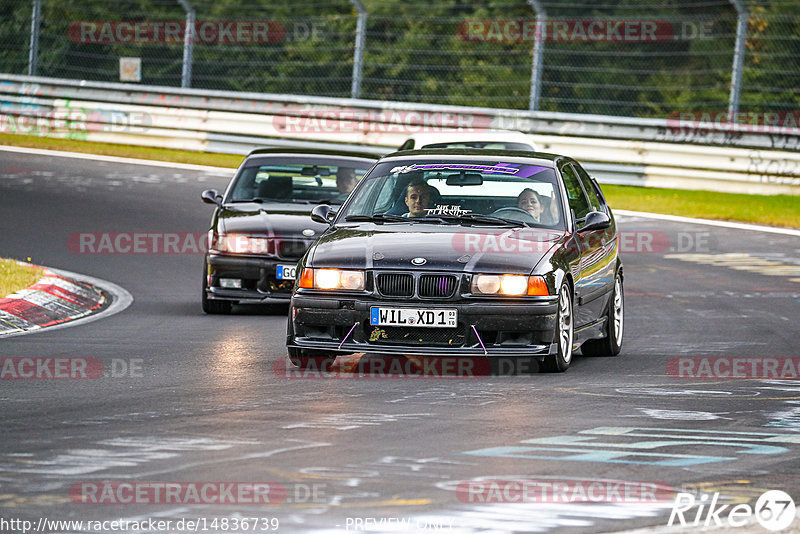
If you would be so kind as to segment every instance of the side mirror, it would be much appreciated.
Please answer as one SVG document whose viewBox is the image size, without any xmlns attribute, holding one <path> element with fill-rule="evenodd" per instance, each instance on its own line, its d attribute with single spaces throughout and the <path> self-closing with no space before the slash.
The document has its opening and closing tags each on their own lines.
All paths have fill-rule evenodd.
<svg viewBox="0 0 800 534">
<path fill-rule="evenodd" d="M 313 221 L 331 226 L 332 222 L 335 217 L 337 212 L 329 205 L 325 204 L 321 204 L 314 207 L 310 215 L 310 216 Z"/>
<path fill-rule="evenodd" d="M 593 211 L 586 216 L 584 226 L 578 230 L 581 232 L 600 230 L 610 227 L 611 221 L 610 217 L 603 212 Z"/>
<path fill-rule="evenodd" d="M 204 203 L 213 204 L 218 205 L 216 206 L 221 206 L 222 200 L 222 196 L 214 189 L 210 189 L 202 192 L 201 194 L 201 198 Z"/>
</svg>

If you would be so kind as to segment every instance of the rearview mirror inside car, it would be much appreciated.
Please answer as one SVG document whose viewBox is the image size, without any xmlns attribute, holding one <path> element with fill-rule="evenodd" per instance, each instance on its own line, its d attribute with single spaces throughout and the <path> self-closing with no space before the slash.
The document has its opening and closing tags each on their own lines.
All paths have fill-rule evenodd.
<svg viewBox="0 0 800 534">
<path fill-rule="evenodd" d="M 480 173 L 467 173 L 462 171 L 458 174 L 452 174 L 447 176 L 446 185 L 451 186 L 471 186 L 480 185 L 484 182 Z"/>
<path fill-rule="evenodd" d="M 301 170 L 301 176 L 330 176 L 331 174 L 330 169 L 326 167 L 319 167 L 316 165 L 312 166 L 304 167 Z"/>
</svg>

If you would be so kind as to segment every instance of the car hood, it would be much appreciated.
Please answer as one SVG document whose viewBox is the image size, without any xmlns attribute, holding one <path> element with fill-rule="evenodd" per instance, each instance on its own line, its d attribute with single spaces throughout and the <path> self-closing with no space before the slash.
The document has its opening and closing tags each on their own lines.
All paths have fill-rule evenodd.
<svg viewBox="0 0 800 534">
<path fill-rule="evenodd" d="M 243 203 L 232 205 L 226 205 L 220 210 L 218 218 L 218 231 L 222 233 L 233 233 L 264 234 L 277 237 L 297 237 L 316 238 L 327 229 L 327 225 L 315 222 L 310 219 L 310 212 L 313 207 L 309 205 L 275 204 L 266 205 L 255 203 Z M 312 235 L 303 234 L 308 230 L 314 231 Z"/>
<path fill-rule="evenodd" d="M 310 266 L 363 269 L 422 270 L 529 274 L 536 265 L 565 235 L 563 231 L 544 230 L 531 228 L 472 227 L 417 224 L 390 224 L 382 225 L 367 223 L 354 226 L 339 226 L 324 234 L 312 247 L 309 253 Z M 414 258 L 425 258 L 424 265 L 411 264 Z"/>
</svg>

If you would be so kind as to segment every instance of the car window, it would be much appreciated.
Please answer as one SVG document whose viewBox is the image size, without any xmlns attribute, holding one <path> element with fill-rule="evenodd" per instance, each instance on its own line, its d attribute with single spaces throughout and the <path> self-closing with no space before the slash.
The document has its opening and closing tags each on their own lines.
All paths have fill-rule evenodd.
<svg viewBox="0 0 800 534">
<path fill-rule="evenodd" d="M 368 169 L 364 162 L 338 160 L 328 158 L 302 161 L 283 161 L 257 162 L 243 167 L 236 176 L 227 201 L 247 201 L 254 200 L 284 202 L 315 203 L 326 201 L 333 203 L 341 203 Z"/>
<path fill-rule="evenodd" d="M 572 162 L 572 166 L 578 174 L 580 181 L 589 200 L 591 206 L 594 211 L 605 211 L 602 200 L 598 194 L 594 183 L 584 169 L 579 165 Z"/>
<path fill-rule="evenodd" d="M 405 217 L 445 217 L 444 222 L 452 225 L 452 217 L 473 216 L 493 216 L 526 223 L 531 226 L 563 227 L 563 219 L 560 204 L 554 200 L 560 197 L 555 171 L 551 166 L 491 161 L 427 161 L 414 159 L 407 165 L 389 162 L 378 165 L 362 182 L 354 192 L 338 220 L 345 220 L 349 216 L 397 215 Z M 424 205 L 412 210 L 408 203 L 413 201 L 413 194 L 423 197 Z"/>
<path fill-rule="evenodd" d="M 575 214 L 575 219 L 582 219 L 592 210 L 586 197 L 577 175 L 570 164 L 564 164 L 560 169 L 567 194 L 570 208 Z"/>
</svg>

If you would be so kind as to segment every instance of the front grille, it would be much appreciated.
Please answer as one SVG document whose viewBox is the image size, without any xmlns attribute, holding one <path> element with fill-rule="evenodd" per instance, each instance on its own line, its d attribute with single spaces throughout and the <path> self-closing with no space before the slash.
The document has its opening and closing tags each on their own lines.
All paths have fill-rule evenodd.
<svg viewBox="0 0 800 534">
<path fill-rule="evenodd" d="M 465 328 L 462 323 L 456 328 L 431 328 L 409 327 L 396 327 L 386 326 L 378 327 L 366 324 L 369 342 L 375 344 L 433 345 L 463 347 L 465 338 Z"/>
<path fill-rule="evenodd" d="M 413 295 L 414 282 L 412 274 L 392 273 L 384 273 L 377 276 L 377 287 L 381 294 L 389 296 L 409 297 Z"/>
<path fill-rule="evenodd" d="M 422 275 L 420 278 L 418 291 L 419 297 L 434 297 L 447 298 L 453 295 L 457 285 L 457 280 L 455 276 L 445 275 Z"/>
<path fill-rule="evenodd" d="M 288 259 L 300 259 L 305 253 L 310 243 L 300 240 L 292 239 L 288 239 L 279 243 L 279 256 Z"/>
</svg>

